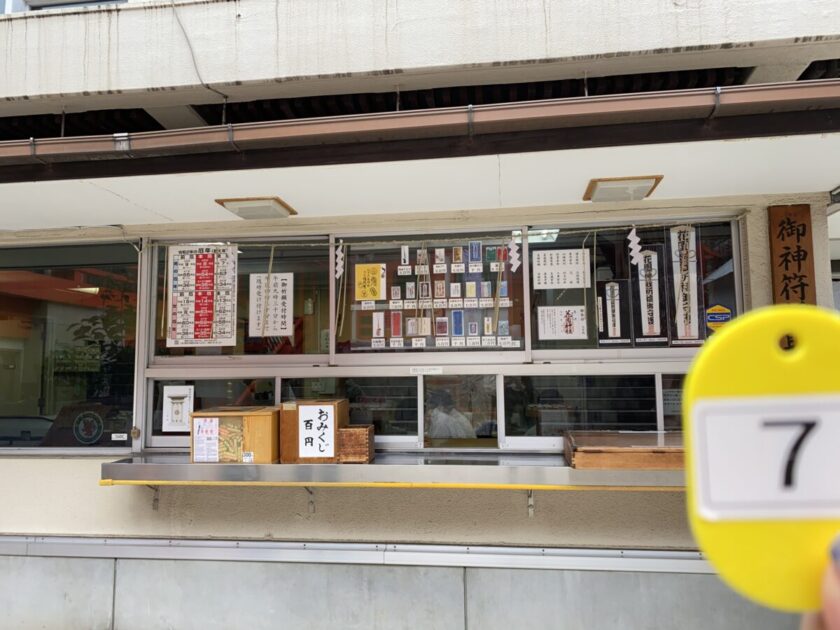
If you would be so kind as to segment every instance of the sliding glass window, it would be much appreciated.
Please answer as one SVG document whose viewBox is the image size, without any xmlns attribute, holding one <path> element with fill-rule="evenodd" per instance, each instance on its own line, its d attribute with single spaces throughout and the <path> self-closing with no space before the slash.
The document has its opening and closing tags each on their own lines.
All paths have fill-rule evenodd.
<svg viewBox="0 0 840 630">
<path fill-rule="evenodd" d="M 156 356 L 269 355 L 300 355 L 327 354 L 329 350 L 329 245 L 324 241 L 298 241 L 271 243 L 204 244 L 157 246 L 156 301 L 154 336 Z M 212 298 L 216 310 L 209 316 L 215 319 L 204 329 L 224 339 L 222 343 L 204 343 L 196 337 L 202 324 L 196 315 L 200 299 L 189 292 L 197 286 L 195 258 L 211 256 L 216 288 L 221 287 Z M 222 262 L 235 270 L 226 285 L 221 269 Z M 184 306 L 178 306 L 177 283 L 186 288 L 182 293 Z M 222 321 L 224 303 L 230 304 L 229 321 Z M 227 326 L 227 332 L 219 332 L 223 325 Z M 203 247 L 212 251 L 199 252 Z"/>
<path fill-rule="evenodd" d="M 737 298 L 732 224 L 728 222 L 661 227 L 578 229 L 531 229 L 528 236 L 530 254 L 532 349 L 539 350 L 598 348 L 635 348 L 698 346 L 713 332 L 737 315 Z"/>
</svg>

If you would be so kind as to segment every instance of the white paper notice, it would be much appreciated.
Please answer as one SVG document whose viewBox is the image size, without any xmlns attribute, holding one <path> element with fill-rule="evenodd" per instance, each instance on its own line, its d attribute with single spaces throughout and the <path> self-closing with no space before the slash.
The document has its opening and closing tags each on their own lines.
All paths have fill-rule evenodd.
<svg viewBox="0 0 840 630">
<path fill-rule="evenodd" d="M 645 250 L 640 253 L 640 263 L 638 269 L 639 292 L 640 298 L 639 303 L 642 333 L 645 336 L 657 336 L 661 334 L 659 285 L 658 274 L 658 255 L 655 251 Z"/>
<path fill-rule="evenodd" d="M 608 338 L 617 338 L 621 337 L 620 300 L 619 284 L 614 282 L 610 282 L 605 285 L 606 306 L 607 310 L 606 314 Z"/>
<path fill-rule="evenodd" d="M 219 459 L 219 418 L 215 417 L 202 417 L 193 419 L 193 429 L 192 433 L 193 449 L 193 460 L 196 462 L 213 463 L 218 463 Z"/>
<path fill-rule="evenodd" d="M 578 288 L 586 288 L 591 286 L 590 267 L 590 253 L 588 249 L 568 249 L 564 250 L 543 250 L 535 251 L 533 255 L 534 290 Z"/>
<path fill-rule="evenodd" d="M 692 436 L 695 445 L 694 470 L 698 511 L 705 519 L 714 520 L 837 518 L 840 514 L 840 459 L 836 454 L 836 445 L 840 440 L 840 396 L 807 396 L 803 395 L 701 400 L 692 409 Z"/>
<path fill-rule="evenodd" d="M 272 273 L 269 279 L 269 274 L 249 274 L 249 336 L 254 337 L 278 336 L 285 337 L 291 337 L 294 333 L 294 320 L 293 316 L 294 298 L 293 273 Z"/>
<path fill-rule="evenodd" d="M 335 420 L 332 405 L 300 405 L 298 408 L 299 458 L 327 458 L 335 456 L 335 446 L 334 442 L 335 430 Z"/>
<path fill-rule="evenodd" d="M 602 315 L 603 305 L 603 300 L 599 295 L 597 298 L 597 324 L 599 333 L 604 333 L 603 313 Z"/>
<path fill-rule="evenodd" d="M 236 345 L 237 247 L 233 246 L 193 245 L 189 246 L 172 246 L 168 248 L 167 288 L 169 317 L 167 347 L 226 346 Z"/>
<path fill-rule="evenodd" d="M 682 226 L 671 228 L 671 247 L 673 258 L 673 269 L 677 334 L 677 339 L 697 339 L 699 334 L 698 327 L 698 314 L 697 259 L 695 231 L 693 227 Z"/>
<path fill-rule="evenodd" d="M 540 340 L 558 340 L 587 339 L 586 311 L 584 306 L 550 306 L 546 307 L 538 307 L 538 335 Z"/>
<path fill-rule="evenodd" d="M 190 431 L 189 422 L 193 409 L 194 386 L 163 386 L 162 433 L 186 433 Z"/>
</svg>

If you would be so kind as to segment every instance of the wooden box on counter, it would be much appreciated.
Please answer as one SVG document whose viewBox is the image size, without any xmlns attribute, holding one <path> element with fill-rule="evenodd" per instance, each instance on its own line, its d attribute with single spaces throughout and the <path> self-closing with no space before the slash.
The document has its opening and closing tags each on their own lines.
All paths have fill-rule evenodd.
<svg viewBox="0 0 840 630">
<path fill-rule="evenodd" d="M 374 437 L 374 425 L 352 425 L 339 429 L 339 461 L 342 463 L 353 463 L 366 464 L 372 462 L 375 456 Z"/>
<path fill-rule="evenodd" d="M 282 404 L 280 422 L 280 463 L 339 463 L 339 430 L 349 424 L 349 404 L 347 399 L 332 399 L 330 400 L 299 400 Z"/>
<path fill-rule="evenodd" d="M 191 415 L 190 428 L 190 461 L 194 463 L 238 463 L 271 464 L 279 461 L 279 407 L 247 407 L 225 406 L 194 411 Z"/>
<path fill-rule="evenodd" d="M 659 470 L 682 469 L 684 465 L 684 452 L 681 432 L 631 431 L 567 431 L 565 435 L 565 455 L 566 463 L 573 468 L 604 469 L 638 469 Z"/>
</svg>

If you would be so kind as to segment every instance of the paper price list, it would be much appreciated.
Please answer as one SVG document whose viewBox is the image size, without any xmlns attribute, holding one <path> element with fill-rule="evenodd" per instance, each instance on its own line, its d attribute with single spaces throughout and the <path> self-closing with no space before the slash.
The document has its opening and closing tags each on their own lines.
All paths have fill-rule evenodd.
<svg viewBox="0 0 840 630">
<path fill-rule="evenodd" d="M 190 346 L 235 345 L 236 329 L 235 307 L 237 258 L 235 247 L 221 246 L 174 246 L 169 249 L 169 286 L 170 322 L 167 347 Z"/>
</svg>

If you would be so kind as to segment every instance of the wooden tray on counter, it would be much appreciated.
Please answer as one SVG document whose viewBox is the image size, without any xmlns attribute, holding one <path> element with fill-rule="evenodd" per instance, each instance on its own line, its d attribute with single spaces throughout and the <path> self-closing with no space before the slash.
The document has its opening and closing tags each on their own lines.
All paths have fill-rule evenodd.
<svg viewBox="0 0 840 630">
<path fill-rule="evenodd" d="M 682 469 L 685 465 L 682 432 L 632 431 L 568 431 L 565 435 L 565 456 L 567 464 L 573 468 L 588 469 L 617 469 L 662 470 Z"/>
</svg>

